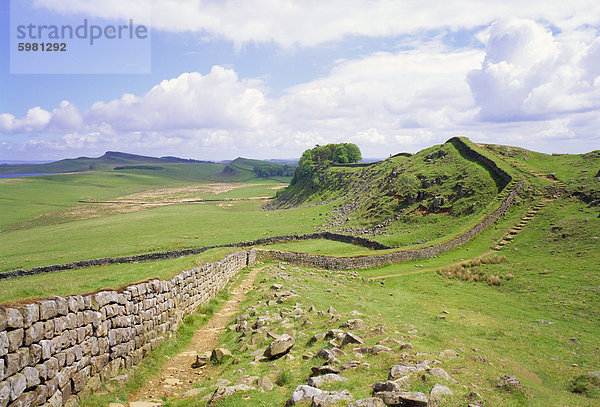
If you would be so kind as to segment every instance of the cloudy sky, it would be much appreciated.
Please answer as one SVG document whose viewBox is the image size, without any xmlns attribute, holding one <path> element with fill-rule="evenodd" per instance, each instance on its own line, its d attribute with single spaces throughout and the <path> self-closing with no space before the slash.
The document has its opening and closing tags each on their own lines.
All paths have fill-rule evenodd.
<svg viewBox="0 0 600 407">
<path fill-rule="evenodd" d="M 432 0 L 403 1 L 393 0 L 24 0 L 35 12 L 75 18 L 128 20 L 151 9 L 151 73 L 122 75 L 10 74 L 9 0 L 0 1 L 1 56 L 0 77 L 0 160 L 44 160 L 80 156 L 98 156 L 107 150 L 217 160 L 242 156 L 260 158 L 287 158 L 299 156 L 304 149 L 329 142 L 355 142 L 366 157 L 383 157 L 402 151 L 412 152 L 462 134 L 475 141 L 517 145 L 544 152 L 584 152 L 600 148 L 600 3 L 596 0 L 506 0 L 502 1 Z"/>
</svg>

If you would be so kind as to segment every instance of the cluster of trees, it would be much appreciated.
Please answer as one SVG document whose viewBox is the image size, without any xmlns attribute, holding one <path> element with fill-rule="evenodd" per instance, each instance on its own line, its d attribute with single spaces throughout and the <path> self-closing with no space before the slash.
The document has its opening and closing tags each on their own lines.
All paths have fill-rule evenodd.
<svg viewBox="0 0 600 407">
<path fill-rule="evenodd" d="M 310 183 L 314 187 L 318 182 L 318 177 L 315 177 L 315 174 L 326 168 L 333 163 L 353 163 L 362 160 L 361 151 L 354 143 L 342 143 L 340 144 L 329 144 L 322 146 L 317 146 L 304 152 L 298 164 L 292 180 L 292 185 L 298 182 L 306 184 Z"/>
<path fill-rule="evenodd" d="M 260 177 L 268 178 L 269 177 L 282 176 L 286 177 L 293 176 L 294 172 L 294 168 L 293 166 L 272 163 L 261 165 L 254 167 L 254 172 Z"/>
</svg>

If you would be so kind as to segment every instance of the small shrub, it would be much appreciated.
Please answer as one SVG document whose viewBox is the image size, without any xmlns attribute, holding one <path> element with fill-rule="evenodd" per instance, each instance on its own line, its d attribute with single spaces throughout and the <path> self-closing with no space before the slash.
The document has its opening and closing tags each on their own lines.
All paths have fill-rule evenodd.
<svg viewBox="0 0 600 407">
<path fill-rule="evenodd" d="M 293 379 L 293 375 L 290 369 L 286 368 L 283 368 L 279 373 L 276 378 L 276 384 L 280 386 L 281 387 L 289 384 L 292 383 Z"/>
<path fill-rule="evenodd" d="M 495 275 L 489 275 L 487 279 L 488 285 L 494 285 L 499 286 L 501 283 L 501 281 L 499 277 Z"/>
<path fill-rule="evenodd" d="M 569 391 L 573 393 L 582 394 L 590 396 L 594 396 L 600 392 L 600 379 L 594 376 L 590 375 L 583 374 L 575 377 L 571 379 L 567 387 Z"/>
</svg>

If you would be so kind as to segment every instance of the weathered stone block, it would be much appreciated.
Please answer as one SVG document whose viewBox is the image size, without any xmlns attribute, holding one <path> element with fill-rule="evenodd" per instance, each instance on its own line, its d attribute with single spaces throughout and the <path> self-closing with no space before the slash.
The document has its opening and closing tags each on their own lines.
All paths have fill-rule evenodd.
<svg viewBox="0 0 600 407">
<path fill-rule="evenodd" d="M 1 331 L 0 334 L 0 357 L 1 357 L 7 354 L 8 352 L 9 343 L 7 334 L 5 331 Z"/>
<path fill-rule="evenodd" d="M 18 309 L 12 308 L 6 308 L 5 311 L 7 328 L 22 328 L 23 326 L 23 317 L 19 311 Z"/>
<path fill-rule="evenodd" d="M 75 393 L 76 393 L 82 390 L 85 386 L 90 378 L 90 367 L 88 366 L 73 375 L 73 389 Z"/>
<path fill-rule="evenodd" d="M 48 387 L 45 385 L 39 385 L 34 389 L 34 393 L 36 394 L 36 400 L 33 405 L 43 405 L 46 401 L 48 398 Z"/>
<path fill-rule="evenodd" d="M 57 305 L 55 301 L 51 300 L 42 300 L 38 302 L 38 303 L 40 310 L 40 319 L 43 320 L 47 320 L 51 318 L 53 318 L 58 314 L 57 309 Z"/>
<path fill-rule="evenodd" d="M 18 348 L 22 346 L 24 338 L 24 332 L 23 328 L 19 328 L 12 331 L 8 331 L 7 333 L 8 341 L 8 351 L 11 352 L 15 352 Z"/>
<path fill-rule="evenodd" d="M 8 378 L 8 382 L 10 386 L 10 400 L 13 401 L 19 398 L 26 388 L 26 379 L 24 375 L 19 373 L 12 376 Z"/>
<path fill-rule="evenodd" d="M 46 361 L 42 364 L 47 367 L 46 368 L 47 375 L 47 379 L 52 379 L 55 377 L 59 367 L 57 359 L 55 357 L 51 357 Z"/>
<path fill-rule="evenodd" d="M 36 304 L 26 304 L 18 308 L 23 318 L 23 327 L 26 328 L 30 327 L 35 322 L 39 321 L 39 306 Z"/>
<path fill-rule="evenodd" d="M 110 303 L 116 303 L 118 300 L 118 293 L 114 291 L 103 291 L 98 293 L 91 295 L 91 308 L 94 310 L 99 310 L 103 306 Z"/>
<path fill-rule="evenodd" d="M 25 332 L 25 337 L 24 341 L 26 347 L 34 343 L 36 343 L 43 339 L 45 335 L 44 326 L 44 322 L 37 322 L 27 328 Z"/>
<path fill-rule="evenodd" d="M 5 364 L 4 359 L 0 358 L 0 381 L 2 381 L 5 377 Z"/>
<path fill-rule="evenodd" d="M 10 400 L 10 384 L 6 381 L 0 381 L 0 407 L 6 407 L 8 404 Z"/>
<path fill-rule="evenodd" d="M 49 320 L 44 322 L 44 337 L 49 340 L 53 338 L 54 336 L 54 320 Z"/>
<path fill-rule="evenodd" d="M 48 369 L 46 365 L 47 364 L 39 364 L 34 367 L 37 369 L 40 379 L 45 381 L 48 377 Z"/>
<path fill-rule="evenodd" d="M 27 388 L 30 388 L 40 384 L 40 380 L 39 373 L 37 369 L 33 367 L 25 367 L 23 370 L 23 374 L 26 378 Z"/>
<path fill-rule="evenodd" d="M 51 298 L 56 302 L 57 308 L 57 314 L 63 316 L 67 315 L 69 310 L 68 305 L 66 298 L 56 296 L 56 297 Z"/>
<path fill-rule="evenodd" d="M 42 360 L 42 349 L 41 345 L 37 344 L 33 344 L 29 346 L 29 354 L 28 363 L 31 367 L 32 366 L 38 363 Z"/>
</svg>

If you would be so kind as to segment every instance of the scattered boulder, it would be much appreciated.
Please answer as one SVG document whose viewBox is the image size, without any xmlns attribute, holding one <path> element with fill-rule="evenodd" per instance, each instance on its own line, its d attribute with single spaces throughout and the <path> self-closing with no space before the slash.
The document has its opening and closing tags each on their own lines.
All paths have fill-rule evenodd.
<svg viewBox="0 0 600 407">
<path fill-rule="evenodd" d="M 206 389 L 205 387 L 202 387 L 198 388 L 194 388 L 189 390 L 182 394 L 181 398 L 194 398 L 198 396 L 203 393 Z"/>
<path fill-rule="evenodd" d="M 324 391 L 314 387 L 306 385 L 298 385 L 287 404 L 290 405 L 294 405 L 298 403 L 305 402 L 312 402 L 313 398 L 318 395 L 324 392 Z"/>
<path fill-rule="evenodd" d="M 362 362 L 354 360 L 349 360 L 351 361 L 346 362 L 341 366 L 343 370 L 350 369 L 355 369 L 361 367 L 366 368 L 366 369 L 370 368 L 370 364 L 365 362 Z"/>
<path fill-rule="evenodd" d="M 508 375 L 506 375 L 499 378 L 499 382 L 497 385 L 497 387 L 507 390 L 509 390 L 522 387 L 518 379 L 514 376 Z"/>
<path fill-rule="evenodd" d="M 227 349 L 225 348 L 217 348 L 213 350 L 209 359 L 215 363 L 219 364 L 223 362 L 227 359 L 233 357 L 232 353 Z"/>
<path fill-rule="evenodd" d="M 364 322 L 362 319 L 351 319 L 342 325 L 342 327 L 352 330 L 360 330 L 367 329 L 368 327 Z"/>
<path fill-rule="evenodd" d="M 266 375 L 258 380 L 258 385 L 260 389 L 264 392 L 269 392 L 269 391 L 273 390 L 274 386 L 271 380 Z"/>
<path fill-rule="evenodd" d="M 269 288 L 272 290 L 278 291 L 282 289 L 283 288 L 283 284 L 274 284 Z"/>
<path fill-rule="evenodd" d="M 436 403 L 442 401 L 442 397 L 446 395 L 453 395 L 453 392 L 446 386 L 438 384 L 435 384 L 431 391 L 429 396 L 430 400 L 432 403 Z"/>
<path fill-rule="evenodd" d="M 389 406 L 400 407 L 427 407 L 429 402 L 428 398 L 424 393 L 418 392 L 409 392 L 402 391 L 398 392 L 380 392 L 375 394 L 375 396 L 381 399 L 385 404 Z"/>
<path fill-rule="evenodd" d="M 343 340 L 342 341 L 342 346 L 346 345 L 347 344 L 364 344 L 364 342 L 361 338 L 354 334 L 349 332 L 347 332 L 344 336 Z"/>
<path fill-rule="evenodd" d="M 287 334 L 282 334 L 279 338 L 274 340 L 267 348 L 264 352 L 264 356 L 270 359 L 276 359 L 288 353 L 295 344 L 295 340 L 291 336 Z"/>
<path fill-rule="evenodd" d="M 321 388 L 325 385 L 328 384 L 342 382 L 347 382 L 347 379 L 337 374 L 329 373 L 324 375 L 311 377 L 308 381 L 308 385 L 312 387 Z"/>
<path fill-rule="evenodd" d="M 196 355 L 196 361 L 190 366 L 193 368 L 199 368 L 209 363 L 211 358 L 212 352 L 208 351 L 206 352 L 200 353 Z"/>
<path fill-rule="evenodd" d="M 369 398 L 358 400 L 347 405 L 347 407 L 385 407 L 385 403 L 379 398 L 371 397 L 373 398 Z"/>
<path fill-rule="evenodd" d="M 333 374 L 337 374 L 342 373 L 343 369 L 337 366 L 333 365 L 323 365 L 325 366 L 321 366 L 313 367 L 311 369 L 311 377 L 323 375 L 333 373 Z"/>
<path fill-rule="evenodd" d="M 373 393 L 386 392 L 393 392 L 402 391 L 402 389 L 397 382 L 388 380 L 389 381 L 381 382 L 376 382 L 373 386 Z"/>
<path fill-rule="evenodd" d="M 439 352 L 438 356 L 441 357 L 450 358 L 448 359 L 456 358 L 460 358 L 460 356 L 456 351 L 449 349 L 448 349 L 440 352 Z"/>
<path fill-rule="evenodd" d="M 457 381 L 450 376 L 444 369 L 438 367 L 434 367 L 427 370 L 427 373 L 435 377 L 444 379 L 452 383 L 457 383 Z"/>
<path fill-rule="evenodd" d="M 230 396 L 236 392 L 245 391 L 255 390 L 255 388 L 244 384 L 238 384 L 238 385 L 223 387 L 219 387 L 213 394 L 208 403 L 209 406 L 221 400 L 222 398 Z"/>
<path fill-rule="evenodd" d="M 323 407 L 336 406 L 349 402 L 353 401 L 354 399 L 348 390 L 344 390 L 337 392 L 324 392 L 314 397 L 311 407 Z"/>
<path fill-rule="evenodd" d="M 426 364 L 421 363 L 414 365 L 406 363 L 401 364 L 397 365 L 391 367 L 389 373 L 389 379 L 395 379 L 404 376 L 411 373 L 416 373 L 430 369 Z"/>
</svg>

